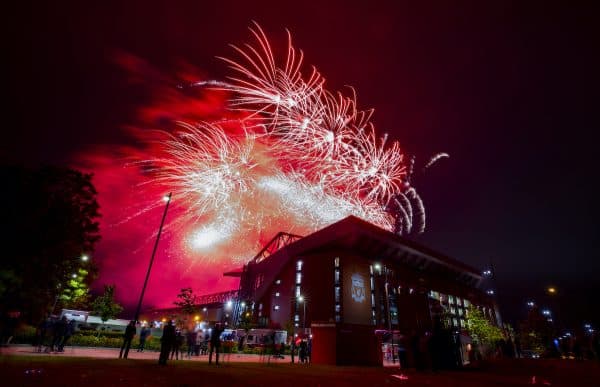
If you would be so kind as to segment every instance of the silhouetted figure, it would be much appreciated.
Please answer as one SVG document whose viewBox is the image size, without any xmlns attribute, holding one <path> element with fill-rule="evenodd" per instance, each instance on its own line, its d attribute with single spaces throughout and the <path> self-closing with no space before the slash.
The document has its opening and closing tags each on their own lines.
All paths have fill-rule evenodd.
<svg viewBox="0 0 600 387">
<path fill-rule="evenodd" d="M 191 357 L 196 351 L 196 342 L 197 334 L 198 333 L 193 330 L 191 330 L 187 333 L 186 337 L 187 341 L 187 348 L 188 346 L 187 354 L 188 358 L 192 358 Z"/>
<path fill-rule="evenodd" d="M 307 362 L 308 350 L 308 345 L 306 341 L 307 340 L 302 340 L 299 345 L 299 359 L 301 363 L 305 363 Z"/>
<path fill-rule="evenodd" d="M 522 356 L 521 348 L 521 344 L 519 336 L 516 336 L 515 339 L 514 343 L 515 349 L 515 353 L 517 358 L 521 358 Z"/>
<path fill-rule="evenodd" d="M 58 348 L 58 352 L 64 352 L 64 347 L 67 343 L 70 338 L 73 334 L 75 329 L 75 320 L 72 319 L 67 323 L 63 337 L 60 343 Z"/>
<path fill-rule="evenodd" d="M 173 321 L 169 321 L 163 329 L 161 340 L 161 349 L 158 363 L 161 365 L 166 365 L 172 347 L 175 341 L 175 328 L 172 322 Z"/>
<path fill-rule="evenodd" d="M 123 358 L 127 359 L 129 350 L 131 345 L 131 342 L 136 333 L 135 321 L 132 320 L 127 326 L 124 333 L 123 338 L 123 343 L 120 350 L 119 358 Z"/>
<path fill-rule="evenodd" d="M 143 326 L 140 331 L 139 344 L 137 351 L 138 352 L 143 352 L 145 347 L 145 344 L 147 339 L 150 334 L 150 330 L 147 326 Z"/>
<path fill-rule="evenodd" d="M 53 321 L 49 314 L 45 319 L 42 320 L 38 326 L 37 333 L 37 339 L 36 337 L 37 345 L 37 352 L 42 352 L 43 348 L 45 344 L 46 337 L 50 336 L 52 332 Z M 49 346 L 45 351 L 48 351 Z"/>
<path fill-rule="evenodd" d="M 66 316 L 62 316 L 62 318 L 55 322 L 53 328 L 53 338 L 50 351 L 58 351 L 60 347 L 61 342 L 63 341 L 64 337 L 67 327 L 67 320 Z"/>
<path fill-rule="evenodd" d="M 215 364 L 218 365 L 219 363 L 219 356 L 220 352 L 221 342 L 220 336 L 224 329 L 220 324 L 216 324 L 212 331 L 210 339 L 209 365 L 212 361 L 213 350 L 216 352 L 216 359 Z"/>
<path fill-rule="evenodd" d="M 176 360 L 179 360 L 180 349 L 183 343 L 184 338 L 180 329 L 176 329 L 175 336 L 175 340 L 174 340 L 171 352 L 171 361 L 175 357 Z"/>
</svg>

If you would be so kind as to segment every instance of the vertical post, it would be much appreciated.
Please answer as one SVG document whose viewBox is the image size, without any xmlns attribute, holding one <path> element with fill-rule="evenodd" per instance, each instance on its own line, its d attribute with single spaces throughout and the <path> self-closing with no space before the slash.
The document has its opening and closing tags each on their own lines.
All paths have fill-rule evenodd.
<svg viewBox="0 0 600 387">
<path fill-rule="evenodd" d="M 171 199 L 172 193 L 169 193 L 165 198 L 166 203 L 159 229 L 154 246 L 148 268 L 145 279 L 140 296 L 134 317 L 134 321 L 138 321 L 142 303 L 151 270 L 161 234 L 166 216 L 167 212 Z"/>
</svg>

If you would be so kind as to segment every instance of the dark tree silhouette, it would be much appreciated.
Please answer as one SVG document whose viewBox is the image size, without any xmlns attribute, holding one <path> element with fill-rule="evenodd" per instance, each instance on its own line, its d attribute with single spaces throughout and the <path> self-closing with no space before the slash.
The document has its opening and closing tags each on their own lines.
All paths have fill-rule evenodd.
<svg viewBox="0 0 600 387">
<path fill-rule="evenodd" d="M 2 254 L 0 269 L 0 309 L 20 310 L 24 319 L 34 323 L 55 306 L 60 307 L 60 295 L 70 292 L 70 281 L 77 278 L 82 284 L 88 286 L 97 272 L 93 260 L 81 260 L 83 254 L 92 255 L 96 242 L 100 239 L 98 219 L 100 215 L 96 199 L 97 193 L 91 181 L 93 175 L 66 168 L 44 167 L 35 169 L 11 166 L 0 166 L 0 179 L 3 183 L 3 188 L 0 192 L 0 243 Z"/>
</svg>

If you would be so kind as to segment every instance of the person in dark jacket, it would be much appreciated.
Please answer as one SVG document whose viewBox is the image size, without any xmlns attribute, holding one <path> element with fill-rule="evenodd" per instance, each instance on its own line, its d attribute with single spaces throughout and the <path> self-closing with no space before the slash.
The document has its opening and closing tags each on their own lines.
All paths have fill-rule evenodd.
<svg viewBox="0 0 600 387">
<path fill-rule="evenodd" d="M 158 363 L 161 365 L 166 365 L 172 347 L 174 343 L 176 338 L 176 334 L 174 325 L 170 320 L 163 329 L 161 340 L 161 349 Z"/>
<path fill-rule="evenodd" d="M 138 352 L 143 352 L 145 347 L 146 340 L 150 334 L 150 330 L 147 326 L 142 326 L 140 333 L 139 341 L 139 345 L 137 351 Z"/>
<path fill-rule="evenodd" d="M 54 325 L 53 338 L 50 351 L 59 351 L 61 342 L 63 341 L 65 333 L 67 329 L 67 320 L 66 316 L 62 316 L 62 318 L 55 322 Z"/>
<path fill-rule="evenodd" d="M 213 351 L 217 352 L 216 353 L 216 360 L 215 364 L 218 365 L 219 363 L 219 356 L 220 352 L 221 342 L 220 336 L 224 329 L 220 324 L 216 324 L 211 333 L 210 341 L 209 364 L 212 364 L 212 359 Z"/>
<path fill-rule="evenodd" d="M 58 348 L 58 352 L 64 352 L 64 347 L 67 343 L 70 338 L 73 334 L 75 329 L 75 320 L 72 319 L 67 323 L 62 340 L 61 341 Z"/>
<path fill-rule="evenodd" d="M 119 358 L 123 358 L 127 359 L 132 340 L 136 333 L 135 321 L 132 320 L 127 326 L 125 332 L 123 336 L 123 343 L 120 351 Z"/>
</svg>

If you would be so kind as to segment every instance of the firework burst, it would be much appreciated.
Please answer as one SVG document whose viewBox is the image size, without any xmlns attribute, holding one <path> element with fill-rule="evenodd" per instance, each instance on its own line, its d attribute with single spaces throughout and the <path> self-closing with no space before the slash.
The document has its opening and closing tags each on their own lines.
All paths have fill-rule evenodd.
<svg viewBox="0 0 600 387">
<path fill-rule="evenodd" d="M 251 29 L 256 44 L 246 44 L 242 47 L 232 46 L 239 59 L 221 58 L 234 73 L 225 81 L 202 81 L 192 85 L 227 91 L 230 95 L 229 108 L 240 112 L 242 118 L 234 122 L 188 123 L 180 122 L 177 130 L 169 134 L 160 142 L 163 156 L 151 160 L 157 171 L 157 181 L 175 192 L 188 217 L 201 226 L 186 237 L 191 248 L 202 249 L 227 241 L 242 240 L 274 226 L 287 227 L 289 231 L 311 232 L 352 214 L 399 234 L 424 231 L 425 211 L 421 199 L 409 182 L 412 168 L 397 142 L 388 141 L 388 135 L 378 137 L 370 120 L 373 111 L 358 110 L 354 89 L 347 95 L 324 90 L 325 80 L 313 66 L 304 74 L 303 53 L 293 46 L 289 32 L 287 54 L 281 64 L 277 61 L 267 37 L 256 23 Z"/>
</svg>

